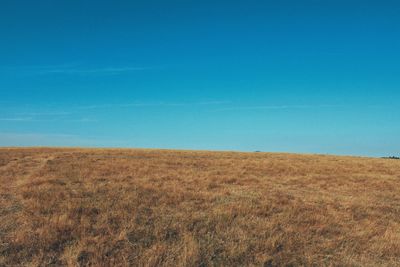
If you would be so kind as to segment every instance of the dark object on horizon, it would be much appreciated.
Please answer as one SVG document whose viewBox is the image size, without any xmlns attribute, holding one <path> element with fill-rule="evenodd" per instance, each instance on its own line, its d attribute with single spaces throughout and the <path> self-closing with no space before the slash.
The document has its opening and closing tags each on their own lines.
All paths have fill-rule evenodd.
<svg viewBox="0 0 400 267">
<path fill-rule="evenodd" d="M 385 159 L 394 159 L 399 160 L 400 158 L 400 157 L 392 156 L 388 157 L 382 157 Z"/>
<path fill-rule="evenodd" d="M 257 153 L 260 153 L 262 151 L 257 151 L 259 150 L 253 152 Z"/>
</svg>

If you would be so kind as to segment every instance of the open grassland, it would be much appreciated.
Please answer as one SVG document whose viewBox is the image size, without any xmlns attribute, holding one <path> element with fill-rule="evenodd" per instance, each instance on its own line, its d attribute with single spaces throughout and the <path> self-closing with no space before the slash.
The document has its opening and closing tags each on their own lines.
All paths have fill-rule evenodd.
<svg viewBox="0 0 400 267">
<path fill-rule="evenodd" d="M 0 149 L 0 266 L 200 266 L 400 266 L 400 161 L 387 159 L 259 153 L 209 152 L 190 151 L 75 149 L 5 149 Z"/>
</svg>

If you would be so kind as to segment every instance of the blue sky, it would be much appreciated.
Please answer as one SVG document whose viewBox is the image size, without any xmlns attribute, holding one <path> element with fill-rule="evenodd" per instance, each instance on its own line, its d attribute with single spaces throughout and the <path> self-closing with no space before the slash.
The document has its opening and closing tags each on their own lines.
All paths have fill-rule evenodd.
<svg viewBox="0 0 400 267">
<path fill-rule="evenodd" d="M 163 148 L 320 153 L 377 156 L 396 155 L 400 154 L 400 4 L 396 1 L 180 1 L 38 1 L 2 0 L 0 6 L 0 146 L 66 146 Z"/>
</svg>

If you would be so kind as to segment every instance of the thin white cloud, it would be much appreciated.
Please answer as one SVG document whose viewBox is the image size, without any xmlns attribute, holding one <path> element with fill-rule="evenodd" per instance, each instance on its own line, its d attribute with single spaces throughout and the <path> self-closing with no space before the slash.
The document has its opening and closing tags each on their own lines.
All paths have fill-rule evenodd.
<svg viewBox="0 0 400 267">
<path fill-rule="evenodd" d="M 75 108 L 80 109 L 103 109 L 119 107 L 123 108 L 124 107 L 140 107 L 155 106 L 159 104 L 145 103 L 129 103 L 127 104 L 96 104 L 96 105 L 80 106 Z"/>
<path fill-rule="evenodd" d="M 6 121 L 21 122 L 31 121 L 34 119 L 32 118 L 22 118 L 16 117 L 14 118 L 0 118 L 0 121 Z"/>
<path fill-rule="evenodd" d="M 47 66 L 18 66 L 12 67 L 4 66 L 0 66 L 0 72 L 7 72 L 38 75 L 55 74 L 80 75 L 96 75 L 94 74 L 112 75 L 125 73 L 132 72 L 141 71 L 154 69 L 154 67 L 130 66 L 114 66 L 96 67 L 88 66 L 81 64 L 70 63 L 72 64 L 53 65 Z"/>
<path fill-rule="evenodd" d="M 228 104 L 232 102 L 230 101 L 207 101 L 203 102 L 199 102 L 196 104 L 201 105 L 217 105 Z"/>
<path fill-rule="evenodd" d="M 98 122 L 99 120 L 90 115 L 84 113 L 85 111 L 101 109 L 128 108 L 164 107 L 177 107 L 210 106 L 216 106 L 231 103 L 228 101 L 219 101 L 215 100 L 213 101 L 189 102 L 156 102 L 152 103 L 148 102 L 124 103 L 108 104 L 101 104 L 82 106 L 71 107 L 69 111 L 43 111 L 43 109 L 39 111 L 32 110 L 34 111 L 19 112 L 6 117 L 0 118 L 0 122 L 58 122 Z"/>
<path fill-rule="evenodd" d="M 226 104 L 231 103 L 228 101 L 207 101 L 203 102 L 169 102 L 147 103 L 126 103 L 106 104 L 90 105 L 86 106 L 82 106 L 76 107 L 79 109 L 97 109 L 118 108 L 140 107 L 169 107 L 190 106 L 197 106 L 218 105 Z"/>
<path fill-rule="evenodd" d="M 71 134 L 57 133 L 1 133 L 0 131 L 0 137 L 5 138 L 12 138 L 25 137 L 29 137 L 38 138 L 38 137 L 42 138 L 51 137 L 60 137 L 65 138 L 63 137 L 71 138 L 78 137 L 78 135 Z"/>
<path fill-rule="evenodd" d="M 98 122 L 98 120 L 97 119 L 87 118 L 76 118 L 78 119 L 72 118 L 67 118 L 63 117 L 55 118 L 34 118 L 28 117 L 30 118 L 10 117 L 6 117 L 8 118 L 0 118 L 0 121 L 7 122 Z"/>
<path fill-rule="evenodd" d="M 72 114 L 71 112 L 67 112 L 61 111 L 59 112 L 23 112 L 17 114 L 19 115 L 32 116 L 67 116 Z"/>
<path fill-rule="evenodd" d="M 302 109 L 323 108 L 329 108 L 342 107 L 342 105 L 262 105 L 258 106 L 239 106 L 222 108 L 215 110 L 217 111 L 221 111 L 240 110 L 277 110 L 298 109 Z"/>
<path fill-rule="evenodd" d="M 151 68 L 139 67 L 107 67 L 105 68 L 91 68 L 93 69 L 87 68 L 63 68 L 45 69 L 38 71 L 38 73 L 43 74 L 118 74 L 128 72 L 141 71 L 146 70 Z"/>
<path fill-rule="evenodd" d="M 37 146 L 55 146 L 59 147 L 68 146 L 106 146 L 113 147 L 126 146 L 124 140 L 100 139 L 93 137 L 82 136 L 73 134 L 55 133 L 5 133 L 0 132 L 0 147 Z"/>
<path fill-rule="evenodd" d="M 32 71 L 32 72 L 36 71 L 47 70 L 56 69 L 60 69 L 75 68 L 81 65 L 82 64 L 74 63 L 66 63 L 68 64 L 48 65 L 34 65 L 6 66 L 0 66 L 0 71 L 4 72 L 11 71 L 13 72 L 18 71 Z"/>
<path fill-rule="evenodd" d="M 79 119 L 75 119 L 65 120 L 68 122 L 97 122 L 100 120 L 89 118 L 81 118 Z"/>
</svg>

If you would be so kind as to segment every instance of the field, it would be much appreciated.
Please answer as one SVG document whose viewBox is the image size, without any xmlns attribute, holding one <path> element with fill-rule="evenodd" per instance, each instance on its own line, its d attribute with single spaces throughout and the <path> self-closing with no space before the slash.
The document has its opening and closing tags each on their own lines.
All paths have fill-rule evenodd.
<svg viewBox="0 0 400 267">
<path fill-rule="evenodd" d="M 331 156 L 266 153 L 210 152 L 160 150 L 98 149 L 2 148 L 0 152 L 0 266 L 262 266 L 400 266 L 400 160 Z"/>
</svg>

